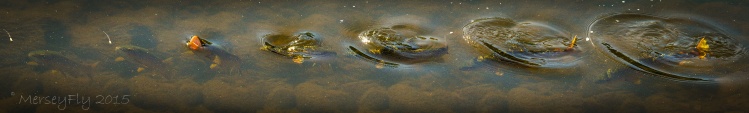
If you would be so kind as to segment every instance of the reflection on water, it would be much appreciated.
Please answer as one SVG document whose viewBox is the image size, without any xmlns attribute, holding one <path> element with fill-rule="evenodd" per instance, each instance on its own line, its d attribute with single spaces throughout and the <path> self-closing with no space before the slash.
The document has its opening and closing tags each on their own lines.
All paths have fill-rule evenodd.
<svg viewBox="0 0 749 113">
<path fill-rule="evenodd" d="M 127 112 L 511 112 L 747 112 L 748 87 L 746 46 L 749 42 L 744 33 L 749 31 L 749 16 L 742 13 L 749 11 L 745 1 L 450 1 L 431 2 L 421 1 L 288 1 L 114 1 L 110 2 L 84 1 L 10 1 L 0 5 L 0 28 L 5 35 L 0 35 L 0 65 L 0 112 L 56 112 L 63 111 Z"/>
</svg>

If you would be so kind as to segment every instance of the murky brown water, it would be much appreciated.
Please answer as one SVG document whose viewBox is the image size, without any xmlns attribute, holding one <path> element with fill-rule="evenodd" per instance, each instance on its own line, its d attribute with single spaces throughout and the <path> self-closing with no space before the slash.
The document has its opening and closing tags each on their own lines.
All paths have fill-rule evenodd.
<svg viewBox="0 0 749 113">
<path fill-rule="evenodd" d="M 749 78 L 747 70 L 749 39 L 745 33 L 749 31 L 749 5 L 744 1 L 664 1 L 660 0 L 622 1 L 287 1 L 57 1 L 31 0 L 27 1 L 5 1 L 0 4 L 0 48 L 0 71 L 0 112 L 299 112 L 614 112 L 749 112 Z"/>
</svg>

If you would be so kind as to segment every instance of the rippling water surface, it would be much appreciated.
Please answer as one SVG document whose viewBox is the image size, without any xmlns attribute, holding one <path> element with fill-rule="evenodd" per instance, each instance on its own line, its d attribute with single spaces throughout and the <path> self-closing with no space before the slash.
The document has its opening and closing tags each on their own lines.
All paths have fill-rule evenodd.
<svg viewBox="0 0 749 113">
<path fill-rule="evenodd" d="M 749 112 L 749 71 L 748 56 L 749 8 L 746 1 L 664 1 L 660 0 L 614 1 L 252 1 L 248 0 L 206 1 L 75 1 L 32 0 L 28 1 L 3 1 L 0 5 L 0 57 L 0 112 L 513 112 Z"/>
</svg>

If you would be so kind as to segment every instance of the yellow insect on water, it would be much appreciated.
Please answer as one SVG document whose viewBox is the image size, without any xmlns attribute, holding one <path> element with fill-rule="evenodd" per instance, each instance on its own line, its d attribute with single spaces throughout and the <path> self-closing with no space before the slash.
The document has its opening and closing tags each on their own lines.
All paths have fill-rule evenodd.
<svg viewBox="0 0 749 113">
<path fill-rule="evenodd" d="M 571 42 L 567 49 L 569 50 L 574 48 L 577 38 L 577 35 L 575 35 L 571 41 Z"/>
<path fill-rule="evenodd" d="M 705 59 L 706 55 L 707 55 L 707 51 L 709 51 L 709 45 L 707 43 L 707 39 L 706 41 L 704 37 L 700 39 L 696 47 L 697 51 L 698 49 L 699 55 L 698 57 L 701 59 Z"/>
</svg>

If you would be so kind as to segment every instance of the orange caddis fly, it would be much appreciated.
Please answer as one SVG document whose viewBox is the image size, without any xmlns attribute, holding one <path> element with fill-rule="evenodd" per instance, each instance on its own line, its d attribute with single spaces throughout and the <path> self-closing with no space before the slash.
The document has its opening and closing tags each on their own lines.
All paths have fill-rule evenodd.
<svg viewBox="0 0 749 113">
<path fill-rule="evenodd" d="M 192 37 L 188 43 L 187 42 L 187 46 L 192 50 L 196 50 L 199 49 L 202 45 L 202 43 L 199 37 L 197 36 L 192 36 Z"/>
</svg>

